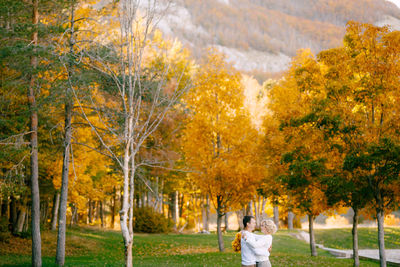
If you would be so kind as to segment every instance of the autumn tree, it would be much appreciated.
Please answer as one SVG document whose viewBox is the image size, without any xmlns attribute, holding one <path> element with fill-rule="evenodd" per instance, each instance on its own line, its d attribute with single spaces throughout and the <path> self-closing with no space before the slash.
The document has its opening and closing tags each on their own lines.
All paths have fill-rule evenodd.
<svg viewBox="0 0 400 267">
<path fill-rule="evenodd" d="M 295 206 L 308 215 L 309 222 L 311 256 L 316 256 L 316 252 L 313 225 L 314 217 L 328 208 L 321 180 L 332 167 L 328 159 L 332 159 L 332 151 L 327 148 L 324 136 L 315 124 L 312 114 L 313 107 L 312 103 L 324 98 L 321 67 L 309 51 L 302 51 L 293 60 L 291 66 L 284 79 L 270 90 L 270 102 L 268 106 L 279 126 L 280 135 L 274 134 L 269 138 L 283 141 L 282 147 L 280 151 L 282 164 L 278 181 L 287 189 L 291 200 Z M 279 162 L 275 162 L 272 166 L 279 166 Z"/>
<path fill-rule="evenodd" d="M 159 20 L 161 5 L 156 1 L 148 1 L 145 5 L 141 5 L 140 1 L 121 1 L 116 4 L 109 17 L 108 29 L 116 34 L 109 35 L 106 27 L 102 27 L 99 36 L 86 51 L 84 63 L 96 72 L 97 76 L 104 94 L 109 96 L 108 101 L 109 108 L 104 108 L 101 103 L 92 102 L 91 107 L 97 114 L 101 127 L 93 122 L 89 117 L 83 98 L 75 97 L 81 113 L 102 145 L 102 153 L 112 158 L 123 174 L 122 199 L 120 215 L 121 230 L 125 248 L 125 266 L 132 266 L 134 188 L 140 162 L 139 152 L 147 140 L 158 128 L 168 112 L 177 102 L 189 84 L 185 79 L 184 71 L 180 71 L 177 65 L 169 61 L 158 69 L 150 64 L 152 57 L 151 51 L 154 46 L 150 35 L 154 32 L 154 24 Z M 180 65 L 181 69 L 186 70 L 186 63 Z M 175 53 L 180 53 L 178 48 Z"/>
<path fill-rule="evenodd" d="M 320 52 L 318 56 L 318 60 L 324 67 L 324 90 L 326 93 L 326 98 L 315 104 L 316 109 L 315 116 L 315 121 L 324 121 L 324 126 L 321 130 L 328 140 L 327 144 L 334 150 L 336 150 L 338 159 L 334 170 L 323 182 L 326 186 L 325 194 L 328 198 L 328 202 L 332 205 L 340 203 L 353 209 L 353 227 L 352 232 L 354 265 L 359 267 L 358 244 L 358 232 L 357 228 L 360 212 L 372 199 L 367 181 L 363 177 L 362 173 L 349 168 L 348 161 L 356 151 L 362 150 L 362 124 L 358 115 L 354 110 L 355 103 L 355 99 L 352 88 L 354 74 L 350 67 L 349 60 L 351 60 L 351 56 L 344 47 L 340 47 Z"/>
<path fill-rule="evenodd" d="M 59 11 L 62 6 L 59 1 L 45 1 L 41 2 L 35 1 L 4 1 L 1 3 L 2 21 L 2 33 L 5 38 L 2 39 L 2 69 L 11 74 L 4 85 L 13 80 L 13 86 L 15 95 L 18 100 L 19 94 L 16 89 L 25 87 L 25 91 L 28 98 L 25 104 L 29 107 L 28 112 L 24 115 L 29 114 L 29 130 L 25 129 L 17 134 L 23 140 L 26 133 L 30 136 L 29 144 L 30 146 L 30 162 L 29 164 L 24 161 L 25 155 L 16 166 L 18 168 L 24 163 L 31 170 L 26 174 L 30 176 L 31 195 L 32 203 L 31 208 L 32 220 L 32 265 L 41 266 L 40 214 L 39 177 L 39 149 L 40 144 L 38 140 L 39 124 L 39 119 L 41 115 L 43 99 L 42 95 L 39 93 L 44 81 L 42 74 L 44 65 L 43 63 L 52 57 L 50 43 L 51 38 L 59 33 L 57 29 L 48 27 L 42 23 L 41 19 L 52 11 L 55 12 Z M 24 199 L 30 197 L 26 193 Z"/>
<path fill-rule="evenodd" d="M 258 134 L 252 127 L 249 117 L 243 106 L 243 87 L 241 83 L 240 74 L 227 64 L 221 54 L 211 51 L 207 56 L 207 60 L 199 69 L 195 79 L 195 86 L 184 100 L 189 110 L 188 120 L 184 133 L 184 149 L 186 161 L 193 170 L 190 174 L 203 192 L 208 192 L 217 211 L 217 227 L 220 252 L 224 250 L 221 228 L 222 218 L 229 209 L 239 204 L 245 199 L 250 199 L 254 194 L 257 183 L 260 178 L 260 168 L 257 164 L 257 158 L 255 154 Z"/>
<path fill-rule="evenodd" d="M 325 144 L 330 150 L 329 163 L 325 165 L 331 169 L 322 182 L 326 187 L 325 194 L 331 204 L 341 202 L 353 207 L 354 211 L 353 226 L 353 243 L 355 267 L 359 264 L 357 249 L 357 234 L 358 212 L 374 197 L 377 214 L 380 249 L 384 247 L 383 241 L 383 222 L 379 223 L 379 218 L 383 221 L 383 210 L 387 209 L 395 198 L 392 194 L 396 192 L 397 180 L 396 168 L 387 157 L 392 158 L 396 157 L 397 138 L 395 132 L 393 116 L 397 111 L 394 107 L 397 99 L 397 95 L 394 84 L 398 81 L 397 47 L 398 33 L 394 32 L 389 32 L 387 28 L 381 28 L 366 24 L 350 22 L 348 25 L 343 47 L 321 52 L 318 57 L 321 68 L 303 72 L 307 69 L 305 65 L 297 68 L 297 85 L 305 84 L 315 92 L 319 93 L 320 97 L 313 96 L 311 108 L 302 118 L 303 122 L 307 122 L 324 136 Z M 314 87 L 308 82 L 313 81 L 313 77 L 319 77 L 319 87 Z M 381 265 L 385 265 L 384 249 L 381 249 Z M 380 171 L 384 171 L 387 175 L 384 179 Z M 390 143 L 393 150 L 388 149 Z M 385 166 L 386 161 L 391 167 Z"/>
<path fill-rule="evenodd" d="M 399 180 L 396 165 L 393 161 L 396 157 L 396 149 L 399 141 L 397 135 L 397 122 L 394 114 L 398 114 L 398 94 L 397 85 L 399 81 L 399 41 L 400 35 L 398 31 L 391 32 L 387 27 L 378 27 L 368 24 L 349 22 L 345 39 L 345 49 L 350 59 L 346 62 L 353 73 L 351 77 L 353 81 L 351 88 L 354 101 L 353 108 L 354 114 L 358 116 L 359 128 L 362 133 L 361 146 L 347 156 L 347 170 L 361 171 L 363 177 L 368 181 L 368 185 L 374 197 L 374 202 L 378 227 L 378 237 L 381 266 L 386 266 L 386 258 L 384 246 L 384 236 L 383 223 L 385 210 L 389 209 L 395 198 L 396 188 Z"/>
</svg>

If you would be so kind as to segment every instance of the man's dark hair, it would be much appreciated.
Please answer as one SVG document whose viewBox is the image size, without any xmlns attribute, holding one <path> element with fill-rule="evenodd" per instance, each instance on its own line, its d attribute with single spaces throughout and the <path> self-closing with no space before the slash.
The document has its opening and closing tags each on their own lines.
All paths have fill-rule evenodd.
<svg viewBox="0 0 400 267">
<path fill-rule="evenodd" d="M 246 228 L 248 223 L 255 217 L 252 216 L 244 216 L 243 219 L 243 227 Z"/>
</svg>

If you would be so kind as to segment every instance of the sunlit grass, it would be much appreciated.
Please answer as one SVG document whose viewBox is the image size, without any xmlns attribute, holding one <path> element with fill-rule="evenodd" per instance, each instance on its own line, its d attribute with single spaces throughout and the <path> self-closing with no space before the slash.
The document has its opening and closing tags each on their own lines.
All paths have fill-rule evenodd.
<svg viewBox="0 0 400 267">
<path fill-rule="evenodd" d="M 213 234 L 208 235 L 200 234 L 134 234 L 133 257 L 134 266 L 241 266 L 241 260 L 240 253 L 234 253 L 230 245 L 234 238 L 235 232 L 230 232 L 224 235 L 225 252 L 221 254 L 218 250 L 217 236 Z M 77 228 L 68 230 L 67 237 L 67 248 L 66 266 L 124 266 L 124 255 L 122 238 L 120 233 L 113 231 L 103 231 L 96 229 Z M 274 237 L 271 261 L 273 266 L 352 266 L 352 260 L 335 258 L 325 251 L 318 249 L 319 257 L 310 257 L 309 245 L 290 236 L 289 231 L 279 231 Z M 0 266 L 30 266 L 31 259 L 29 246 L 25 246 L 23 251 L 15 251 L 11 253 L 3 253 L 2 244 L 0 248 Z M 43 266 L 54 266 L 56 232 L 47 232 L 43 235 L 50 236 L 54 240 L 51 244 L 47 242 L 43 244 Z M 378 264 L 370 261 L 362 261 L 362 266 L 378 266 Z M 91 247 L 83 246 L 85 242 L 89 243 Z"/>
<path fill-rule="evenodd" d="M 316 242 L 322 244 L 327 247 L 335 248 L 340 249 L 352 249 L 352 228 L 342 228 L 340 229 L 316 229 L 315 232 Z M 359 249 L 378 249 L 378 234 L 376 228 L 358 228 L 359 242 Z M 388 227 L 384 228 L 385 236 L 385 249 L 400 249 L 400 228 Z"/>
</svg>

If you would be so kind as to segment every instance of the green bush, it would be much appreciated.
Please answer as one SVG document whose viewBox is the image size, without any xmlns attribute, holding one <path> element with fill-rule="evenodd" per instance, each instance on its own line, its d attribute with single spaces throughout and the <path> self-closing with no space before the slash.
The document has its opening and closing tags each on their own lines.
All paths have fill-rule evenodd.
<svg viewBox="0 0 400 267">
<path fill-rule="evenodd" d="M 150 233 L 165 233 L 170 231 L 171 222 L 161 214 L 156 212 L 151 208 L 137 208 L 134 210 L 133 227 L 135 232 Z"/>
<path fill-rule="evenodd" d="M 28 239 L 32 238 L 32 233 L 30 228 L 28 231 L 19 232 L 17 233 L 13 233 L 14 236 L 19 237 L 24 239 Z"/>
<path fill-rule="evenodd" d="M 0 217 L 0 233 L 9 232 L 9 223 L 7 218 L 5 217 Z"/>
<path fill-rule="evenodd" d="M 8 242 L 10 238 L 10 233 L 8 227 L 9 227 L 9 223 L 7 218 L 5 217 L 0 217 L 0 242 Z"/>
</svg>

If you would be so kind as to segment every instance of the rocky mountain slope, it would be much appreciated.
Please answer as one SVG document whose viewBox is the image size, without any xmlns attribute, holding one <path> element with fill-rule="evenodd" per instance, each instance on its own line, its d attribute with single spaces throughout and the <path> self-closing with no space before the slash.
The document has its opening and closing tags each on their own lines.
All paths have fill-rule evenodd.
<svg viewBox="0 0 400 267">
<path fill-rule="evenodd" d="M 249 72 L 276 73 L 286 69 L 288 63 L 299 48 L 309 48 L 315 53 L 341 44 L 347 21 L 353 20 L 381 25 L 389 24 L 395 29 L 400 29 L 400 9 L 396 4 L 396 0 L 288 0 L 174 0 L 167 14 L 158 25 L 165 35 L 178 39 L 193 50 L 194 55 L 199 56 L 208 47 L 213 46 L 226 53 L 228 60 L 233 62 L 238 69 Z"/>
</svg>

